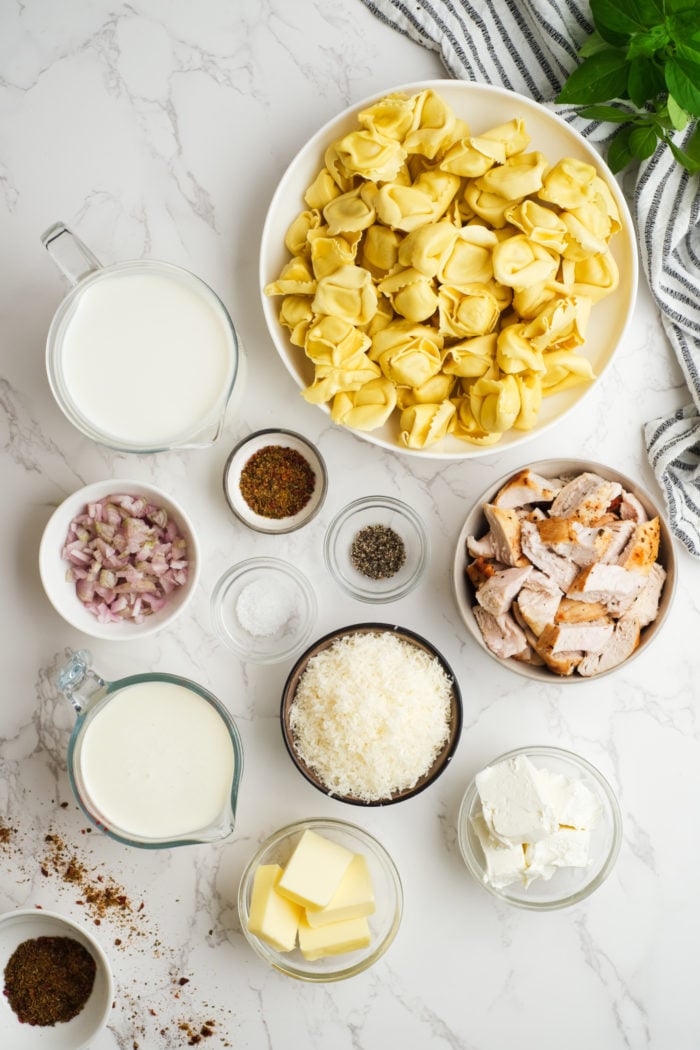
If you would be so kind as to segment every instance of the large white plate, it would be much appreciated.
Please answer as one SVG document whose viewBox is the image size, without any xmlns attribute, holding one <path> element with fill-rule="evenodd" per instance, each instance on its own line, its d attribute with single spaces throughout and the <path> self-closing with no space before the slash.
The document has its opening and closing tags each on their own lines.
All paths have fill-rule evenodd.
<svg viewBox="0 0 700 1050">
<path fill-rule="evenodd" d="M 352 431 L 360 438 L 385 448 L 426 458 L 457 459 L 482 457 L 536 438 L 560 420 L 589 393 L 603 375 L 628 326 L 634 304 L 638 275 L 636 243 L 629 210 L 614 178 L 598 154 L 584 139 L 561 119 L 527 97 L 497 87 L 452 80 L 433 80 L 406 84 L 380 92 L 353 105 L 324 125 L 301 149 L 287 169 L 271 201 L 262 234 L 259 269 L 263 313 L 273 341 L 284 364 L 301 389 L 313 380 L 313 367 L 302 350 L 290 343 L 287 331 L 278 321 L 281 298 L 265 296 L 263 288 L 277 278 L 289 256 L 283 240 L 290 223 L 305 207 L 302 196 L 322 166 L 326 146 L 357 126 L 357 113 L 391 92 L 414 94 L 431 87 L 468 123 L 473 135 L 516 117 L 522 117 L 532 141 L 528 148 L 540 150 L 553 163 L 564 157 L 573 157 L 595 165 L 617 201 L 623 229 L 612 238 L 611 249 L 620 270 L 620 283 L 617 291 L 593 306 L 584 351 L 593 366 L 597 379 L 544 400 L 537 426 L 530 431 L 509 431 L 496 446 L 475 446 L 448 435 L 438 444 L 422 450 L 409 450 L 399 442 L 397 411 L 384 426 L 371 432 Z"/>
</svg>

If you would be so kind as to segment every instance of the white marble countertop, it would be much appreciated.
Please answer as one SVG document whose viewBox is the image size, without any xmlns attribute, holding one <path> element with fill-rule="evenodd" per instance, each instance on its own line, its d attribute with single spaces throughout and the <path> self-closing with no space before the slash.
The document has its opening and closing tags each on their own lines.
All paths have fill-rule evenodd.
<svg viewBox="0 0 700 1050">
<path fill-rule="evenodd" d="M 346 105 L 396 84 L 445 75 L 437 57 L 389 30 L 357 0 L 207 0 L 203 3 L 7 0 L 0 6 L 0 315 L 2 322 L 3 649 L 0 715 L 0 819 L 14 831 L 0 847 L 0 911 L 37 906 L 58 910 L 92 926 L 94 912 L 50 862 L 47 834 L 58 836 L 85 867 L 87 881 L 114 880 L 133 904 L 132 920 L 112 908 L 93 929 L 110 956 L 117 984 L 111 1023 L 94 1042 L 95 1050 L 157 1050 L 188 1045 L 188 1027 L 214 1021 L 210 1047 L 450 1050 L 690 1048 L 700 1045 L 697 981 L 700 753 L 697 713 L 699 566 L 679 547 L 679 581 L 672 615 L 652 647 L 622 671 L 576 687 L 531 684 L 499 666 L 466 637 L 449 585 L 455 541 L 467 511 L 484 487 L 505 472 L 549 455 L 582 456 L 614 465 L 660 498 L 645 457 L 641 424 L 689 400 L 647 289 L 641 287 L 633 324 L 603 381 L 566 421 L 522 450 L 450 463 L 397 455 L 360 441 L 305 403 L 277 356 L 263 322 L 257 283 L 257 249 L 267 204 L 287 163 L 312 132 Z M 428 636 L 452 663 L 464 691 L 465 724 L 457 754 L 447 773 L 426 792 L 402 806 L 359 811 L 321 796 L 291 767 L 279 731 L 279 696 L 289 666 L 241 664 L 212 634 L 208 604 L 212 586 L 227 566 L 254 553 L 291 558 L 311 577 L 319 597 L 318 633 L 375 616 Z M 46 331 L 66 286 L 41 246 L 40 233 L 59 218 L 73 228 L 104 262 L 150 255 L 184 265 L 207 280 L 227 304 L 249 356 L 246 396 L 213 449 L 136 457 L 115 454 L 83 438 L 63 417 L 49 391 L 42 357 Z M 130 849 L 89 830 L 71 795 L 64 759 L 72 712 L 56 695 L 52 676 L 65 648 L 88 644 L 107 679 L 149 668 L 183 674 L 210 688 L 231 710 L 243 735 L 246 763 L 235 834 L 223 844 L 152 852 Z M 395 943 L 373 970 L 337 985 L 304 986 L 265 968 L 241 935 L 235 905 L 238 878 L 257 843 L 278 827 L 299 818 L 328 815 L 357 821 L 379 838 L 397 861 L 405 888 L 405 915 Z M 476 770 L 509 748 L 536 743 L 572 748 L 597 765 L 617 790 L 625 824 L 617 868 L 591 899 L 569 909 L 540 915 L 501 905 L 470 878 L 459 855 L 455 827 L 460 798 Z M 188 506 L 205 548 L 202 580 L 193 603 L 172 630 L 129 646 L 89 641 L 62 621 L 44 598 L 37 568 L 38 541 L 53 506 L 84 483 L 124 475 L 155 482 Z M 430 567 L 418 590 L 397 604 L 373 609 L 340 595 L 322 565 L 322 539 L 327 522 L 348 499 L 374 492 L 403 496 L 422 514 L 433 542 Z M 246 432 L 274 424 L 301 431 L 317 443 L 331 470 L 325 507 L 309 527 L 281 538 L 253 534 L 231 517 L 220 490 L 223 465 L 231 448 Z"/>
</svg>

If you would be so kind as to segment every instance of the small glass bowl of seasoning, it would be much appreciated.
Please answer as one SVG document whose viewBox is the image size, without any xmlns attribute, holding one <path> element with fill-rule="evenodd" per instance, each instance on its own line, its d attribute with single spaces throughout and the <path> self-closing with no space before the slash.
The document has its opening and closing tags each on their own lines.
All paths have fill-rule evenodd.
<svg viewBox="0 0 700 1050">
<path fill-rule="evenodd" d="M 427 564 L 429 549 L 427 536 L 422 520 L 412 508 L 396 498 L 385 496 L 369 496 L 354 501 L 341 510 L 328 526 L 324 542 L 324 557 L 330 573 L 341 588 L 351 596 L 361 601 L 376 603 L 395 601 L 409 593 L 419 581 Z"/>
<path fill-rule="evenodd" d="M 302 435 L 288 430 L 264 429 L 251 434 L 233 449 L 226 462 L 224 473 L 224 494 L 235 516 L 250 528 L 262 533 L 287 533 L 299 528 L 311 520 L 322 506 L 327 490 L 327 473 L 324 461 L 317 449 Z"/>
<path fill-rule="evenodd" d="M 238 563 L 224 573 L 211 594 L 211 612 L 215 628 L 222 641 L 242 659 L 261 664 L 284 661 L 309 642 L 317 618 L 317 602 L 315 592 L 305 575 L 292 564 L 276 558 L 258 557 Z"/>
<path fill-rule="evenodd" d="M 112 1012 L 114 985 L 108 958 L 94 936 L 80 925 L 68 918 L 47 910 L 22 909 L 0 915 L 0 968 L 4 1005 L 0 1013 L 0 1046 L 11 1050 L 82 1050 L 93 1043 L 97 1035 L 107 1023 Z"/>
</svg>

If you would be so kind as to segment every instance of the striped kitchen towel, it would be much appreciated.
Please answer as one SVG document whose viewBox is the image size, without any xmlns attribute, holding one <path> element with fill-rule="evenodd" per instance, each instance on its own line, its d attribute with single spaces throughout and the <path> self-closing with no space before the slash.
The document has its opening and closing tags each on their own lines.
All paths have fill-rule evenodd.
<svg viewBox="0 0 700 1050">
<path fill-rule="evenodd" d="M 700 178 L 683 171 L 667 148 L 660 148 L 634 172 L 633 187 L 624 186 L 634 220 L 644 268 L 652 294 L 660 310 L 663 326 L 678 358 L 693 401 L 673 415 L 646 423 L 644 433 L 649 460 L 666 498 L 671 528 L 692 554 L 700 558 L 700 267 Z M 587 4 L 570 0 L 362 0 L 381 20 L 440 55 L 448 72 L 456 78 L 497 84 L 550 105 L 589 140 L 603 146 L 615 128 L 579 117 L 571 107 L 555 106 L 551 101 L 577 63 L 578 48 L 594 29 Z M 691 129 L 676 138 L 680 146 Z"/>
</svg>

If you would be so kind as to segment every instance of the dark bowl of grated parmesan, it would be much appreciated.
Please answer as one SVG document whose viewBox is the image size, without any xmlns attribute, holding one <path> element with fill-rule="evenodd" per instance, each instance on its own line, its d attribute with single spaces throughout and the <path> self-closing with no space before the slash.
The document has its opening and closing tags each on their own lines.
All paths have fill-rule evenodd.
<svg viewBox="0 0 700 1050">
<path fill-rule="evenodd" d="M 381 623 L 362 623 L 335 630 L 314 643 L 296 662 L 285 683 L 281 707 L 281 726 L 287 750 L 298 770 L 319 792 L 356 806 L 383 806 L 410 799 L 429 786 L 445 771 L 458 745 L 462 724 L 462 698 L 456 678 L 445 658 L 423 637 L 405 628 Z"/>
</svg>

